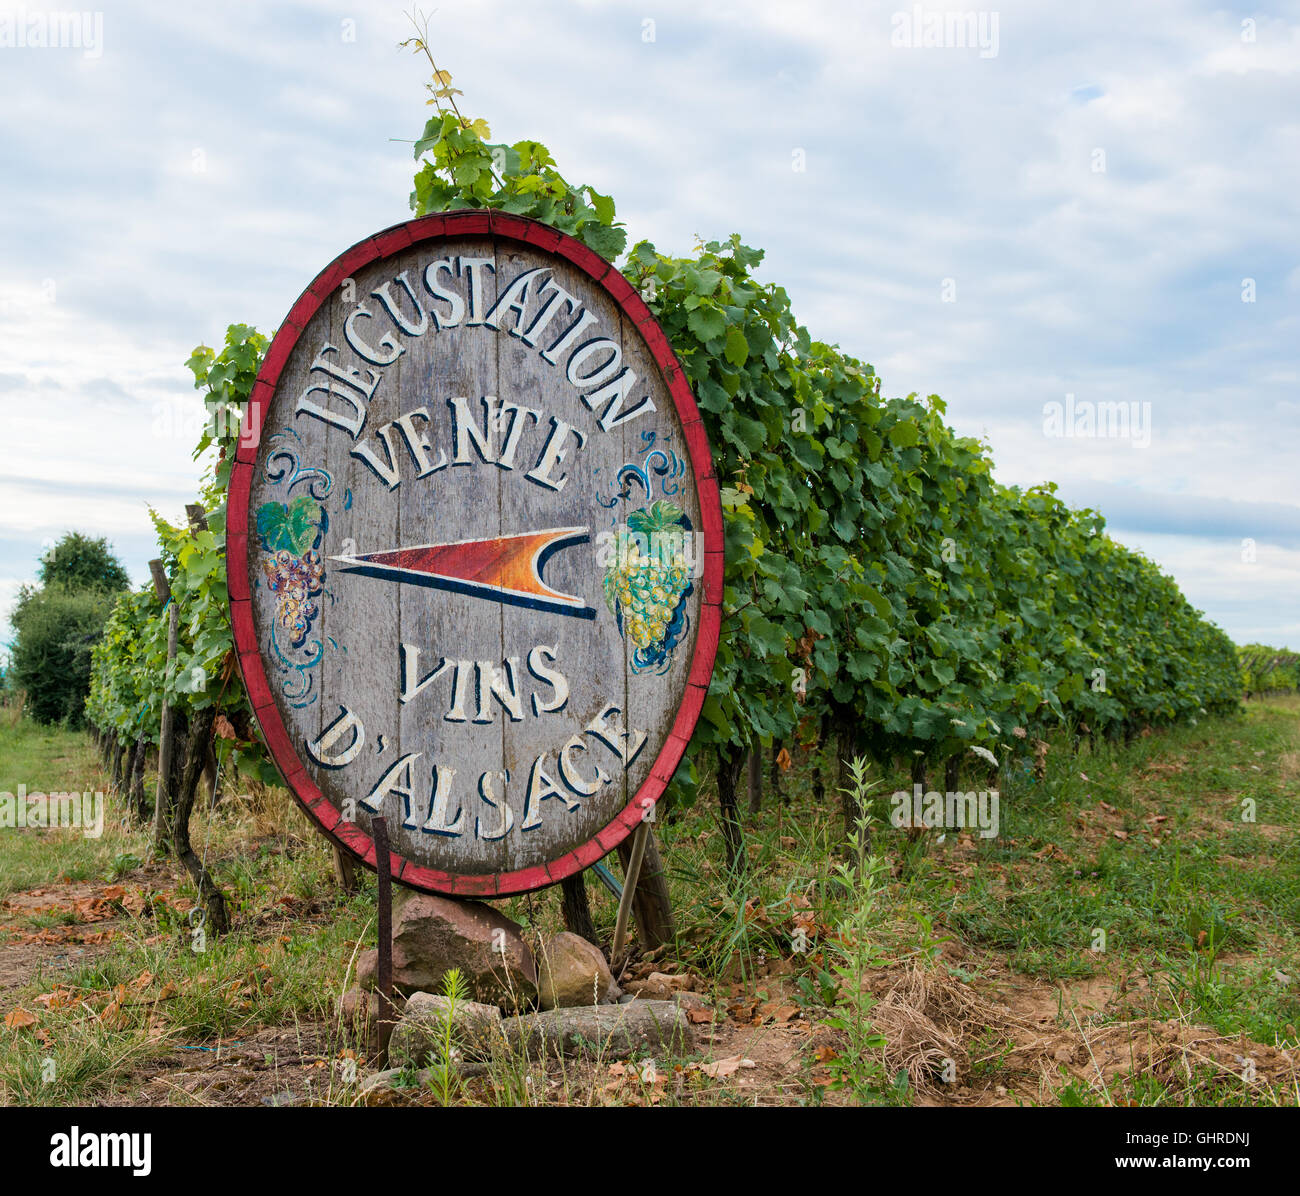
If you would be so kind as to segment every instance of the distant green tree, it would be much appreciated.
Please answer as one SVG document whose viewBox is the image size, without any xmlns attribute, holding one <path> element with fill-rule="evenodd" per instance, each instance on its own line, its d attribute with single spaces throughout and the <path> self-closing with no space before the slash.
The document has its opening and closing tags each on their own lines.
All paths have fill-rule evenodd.
<svg viewBox="0 0 1300 1196">
<path fill-rule="evenodd" d="M 26 692 L 26 712 L 39 723 L 81 724 L 89 690 L 92 646 L 100 639 L 118 592 L 129 588 L 129 576 L 105 539 L 68 531 L 40 561 L 39 586 L 22 586 L 11 619 L 14 635 L 8 681 L 12 690 Z"/>
<path fill-rule="evenodd" d="M 52 588 L 22 587 L 12 619 L 15 631 L 10 682 L 14 689 L 27 692 L 26 712 L 38 722 L 81 724 L 89 688 L 92 646 L 99 640 L 115 599 L 111 593 L 95 589 L 69 590 L 59 586 Z"/>
<path fill-rule="evenodd" d="M 40 581 L 45 588 L 61 588 L 72 591 L 83 590 L 95 590 L 103 592 L 117 592 L 128 588 L 130 584 L 126 571 L 105 538 L 92 538 L 77 532 L 67 532 L 42 559 L 40 569 Z"/>
</svg>

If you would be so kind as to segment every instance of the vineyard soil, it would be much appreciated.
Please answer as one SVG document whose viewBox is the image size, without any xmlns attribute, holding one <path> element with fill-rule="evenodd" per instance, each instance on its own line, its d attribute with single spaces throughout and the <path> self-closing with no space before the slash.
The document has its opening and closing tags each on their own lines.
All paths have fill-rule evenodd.
<svg viewBox="0 0 1300 1196">
<path fill-rule="evenodd" d="M 724 844 L 711 791 L 658 826 L 680 929 L 676 946 L 635 964 L 629 986 L 651 997 L 666 988 L 691 988 L 696 1052 L 681 1060 L 594 1063 L 501 1067 L 454 1089 L 463 1103 L 720 1104 L 764 1103 L 1296 1105 L 1300 1088 L 1300 697 L 1252 699 L 1243 714 L 1140 735 L 1127 747 L 1069 750 L 1059 741 L 1002 769 L 999 837 L 897 831 L 878 817 L 871 842 L 886 863 L 852 881 L 837 869 L 844 836 L 829 753 L 801 750 L 746 824 L 749 874 L 724 884 Z M 185 917 L 196 896 L 178 864 L 154 860 L 147 838 L 110 802 L 102 839 L 67 831 L 0 830 L 0 1102 L 130 1104 L 434 1103 L 433 1091 L 417 1086 L 361 1097 L 367 1062 L 354 1056 L 331 1016 L 356 957 L 374 938 L 374 878 L 349 898 L 335 887 L 329 853 L 281 789 L 226 793 L 213 814 L 195 812 L 193 840 L 233 902 L 234 933 L 195 953 Z M 108 788 L 85 738 L 7 717 L 0 726 L 0 791 Z M 559 895 L 554 889 L 504 904 L 532 932 L 559 929 Z M 856 973 L 843 946 L 846 926 L 864 927 L 872 949 Z M 857 1052 L 845 1016 L 867 1020 L 886 1044 Z M 608 941 L 614 902 L 589 885 L 594 921 Z M 908 777 L 872 777 L 877 816 Z M 828 789 L 819 807 L 812 796 L 818 768 Z M 987 787 L 973 769 L 962 788 Z"/>
</svg>

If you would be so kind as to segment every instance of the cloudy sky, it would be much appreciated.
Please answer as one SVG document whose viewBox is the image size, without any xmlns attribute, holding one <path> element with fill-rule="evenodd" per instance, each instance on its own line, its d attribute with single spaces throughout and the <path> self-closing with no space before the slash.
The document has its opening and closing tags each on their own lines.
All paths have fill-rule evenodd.
<svg viewBox="0 0 1300 1196">
<path fill-rule="evenodd" d="M 542 140 L 568 176 L 614 195 L 631 234 L 675 253 L 734 231 L 768 252 L 764 276 L 785 286 L 811 332 L 875 364 L 889 394 L 940 393 L 959 432 L 988 438 L 1004 483 L 1058 482 L 1066 502 L 1102 509 L 1114 534 L 1170 570 L 1191 600 L 1240 641 L 1300 644 L 1300 3 L 1238 9 L 1176 0 L 1079 5 L 1000 3 L 995 11 L 886 3 L 442 0 L 429 25 L 438 58 L 498 140 Z M 154 551 L 146 503 L 177 519 L 194 493 L 198 400 L 183 364 L 195 343 L 218 344 L 228 322 L 250 322 L 270 334 L 306 283 L 347 245 L 408 215 L 412 143 L 425 120 L 423 61 L 396 46 L 410 31 L 398 3 L 111 3 L 88 15 L 81 46 L 37 46 L 48 12 L 0 3 L 0 616 L 48 543 L 70 527 L 110 538 L 138 581 Z M 1080 420 L 1114 402 L 1133 418 L 1124 436 L 1054 436 L 1045 415 L 1054 402 Z"/>
</svg>

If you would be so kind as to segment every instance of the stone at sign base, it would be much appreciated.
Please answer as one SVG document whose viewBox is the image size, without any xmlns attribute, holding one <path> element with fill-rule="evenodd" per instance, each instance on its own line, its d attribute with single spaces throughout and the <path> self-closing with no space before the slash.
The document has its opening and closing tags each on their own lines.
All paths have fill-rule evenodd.
<svg viewBox="0 0 1300 1196">
<path fill-rule="evenodd" d="M 568 1056 L 583 1056 L 608 1060 L 624 1059 L 641 1050 L 663 1058 L 665 1053 L 685 1054 L 693 1050 L 693 1037 L 686 1013 L 670 1001 L 638 1001 L 626 1004 L 562 1008 L 503 1020 L 502 1027 L 511 1046 L 525 1051 L 532 1058 Z"/>
<path fill-rule="evenodd" d="M 354 986 L 343 994 L 339 1001 L 337 1010 L 340 1027 L 346 1036 L 353 1037 L 365 1044 L 365 1049 L 369 1051 L 377 1049 L 379 1042 L 378 1028 L 379 1012 L 379 996 L 377 992 L 365 990 L 358 986 Z M 394 1016 L 400 1017 L 403 1007 L 403 998 L 399 995 L 394 995 Z"/>
<path fill-rule="evenodd" d="M 393 903 L 393 982 L 395 991 L 404 995 L 420 992 L 440 993 L 445 974 L 453 968 L 459 969 L 475 1001 L 511 1008 L 528 1007 L 537 994 L 537 966 L 517 924 L 490 906 L 475 901 L 460 901 L 395 887 Z M 363 988 L 373 989 L 377 981 L 377 950 L 364 952 L 358 962 L 358 980 Z"/>
<path fill-rule="evenodd" d="M 436 1052 L 445 1042 L 449 1010 L 450 1016 L 452 1045 L 465 1060 L 490 1059 L 493 1043 L 503 1041 L 501 1013 L 496 1006 L 469 1001 L 452 1002 L 444 996 L 416 992 L 407 1001 L 403 1015 L 394 1028 L 389 1047 L 389 1063 L 395 1067 L 407 1063 L 423 1068 L 428 1062 L 431 1052 Z"/>
<path fill-rule="evenodd" d="M 338 1002 L 338 1015 L 340 1022 L 347 1024 L 371 1024 L 378 1020 L 379 1012 L 379 996 L 377 992 L 364 990 L 359 986 L 354 986 L 345 992 Z M 403 998 L 399 995 L 394 995 L 394 1013 L 400 1015 L 403 1005 Z"/>
<path fill-rule="evenodd" d="M 580 936 L 566 931 L 555 935 L 544 943 L 539 954 L 539 1004 L 543 1011 L 560 1007 L 587 1006 L 605 1003 L 615 999 L 617 992 L 608 963 L 600 949 Z"/>
<path fill-rule="evenodd" d="M 623 986 L 625 991 L 643 999 L 671 1000 L 677 992 L 690 990 L 694 984 L 694 978 L 689 975 L 672 975 L 655 971 L 644 978 L 627 981 Z"/>
<path fill-rule="evenodd" d="M 641 1054 L 663 1061 L 693 1051 L 693 1035 L 685 1012 L 672 1002 L 634 1000 L 629 1004 L 559 1008 L 527 1015 L 502 1018 L 495 1007 L 459 1001 L 451 1015 L 456 1053 L 452 1066 L 462 1076 L 481 1075 L 491 1067 L 494 1053 L 538 1062 L 548 1057 L 578 1056 L 610 1062 Z M 448 999 L 430 994 L 416 994 L 409 1000 L 390 1041 L 390 1068 L 370 1075 L 360 1087 L 364 1104 L 389 1103 L 396 1098 L 395 1084 L 410 1079 L 410 1068 L 423 1068 L 415 1073 L 416 1084 L 425 1086 L 433 1073 L 427 1068 L 438 1035 L 444 1033 Z"/>
</svg>

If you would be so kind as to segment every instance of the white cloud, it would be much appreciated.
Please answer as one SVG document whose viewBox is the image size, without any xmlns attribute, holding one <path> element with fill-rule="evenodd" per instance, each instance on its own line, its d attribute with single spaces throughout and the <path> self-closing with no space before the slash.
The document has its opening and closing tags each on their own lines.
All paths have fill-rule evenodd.
<svg viewBox="0 0 1300 1196">
<path fill-rule="evenodd" d="M 989 435 L 1003 481 L 1060 480 L 1064 496 L 1123 486 L 1129 494 L 1300 506 L 1295 460 L 1299 193 L 1300 23 L 1256 14 L 1255 41 L 1242 41 L 1241 17 L 1201 4 L 1052 6 L 999 3 L 999 52 L 891 47 L 891 17 L 910 3 L 656 3 L 654 41 L 645 41 L 642 12 L 613 4 L 480 0 L 438 8 L 429 26 L 439 60 L 499 138 L 545 141 L 569 176 L 613 194 L 631 233 L 674 253 L 733 231 L 768 251 L 763 276 L 784 285 L 810 331 L 877 365 L 888 393 L 941 393 L 960 432 Z M 0 212 L 0 402 L 7 434 L 0 444 L 2 575 L 30 576 L 47 528 L 91 524 L 130 546 L 132 572 L 142 578 L 150 533 L 143 499 L 178 504 L 198 480 L 186 435 L 158 434 L 159 412 L 197 403 L 183 363 L 195 342 L 217 343 L 227 323 L 250 321 L 269 333 L 314 273 L 350 243 L 405 216 L 413 140 L 424 122 L 424 62 L 395 45 L 411 32 L 397 7 L 315 1 L 276 6 L 115 4 L 105 12 L 105 55 L 0 52 L 0 102 L 9 114 Z M 1266 585 L 1217 560 L 1221 548 L 1190 524 L 1158 545 L 1162 561 L 1233 634 L 1300 640 L 1300 565 L 1281 557 Z M 1150 448 L 1044 439 L 1042 405 L 1069 392 L 1086 401 L 1151 401 Z M 1255 279 L 1256 303 L 1241 303 L 1242 279 Z M 956 280 L 956 303 L 941 300 L 945 278 Z M 793 149 L 805 151 L 807 170 L 791 170 Z"/>
</svg>

